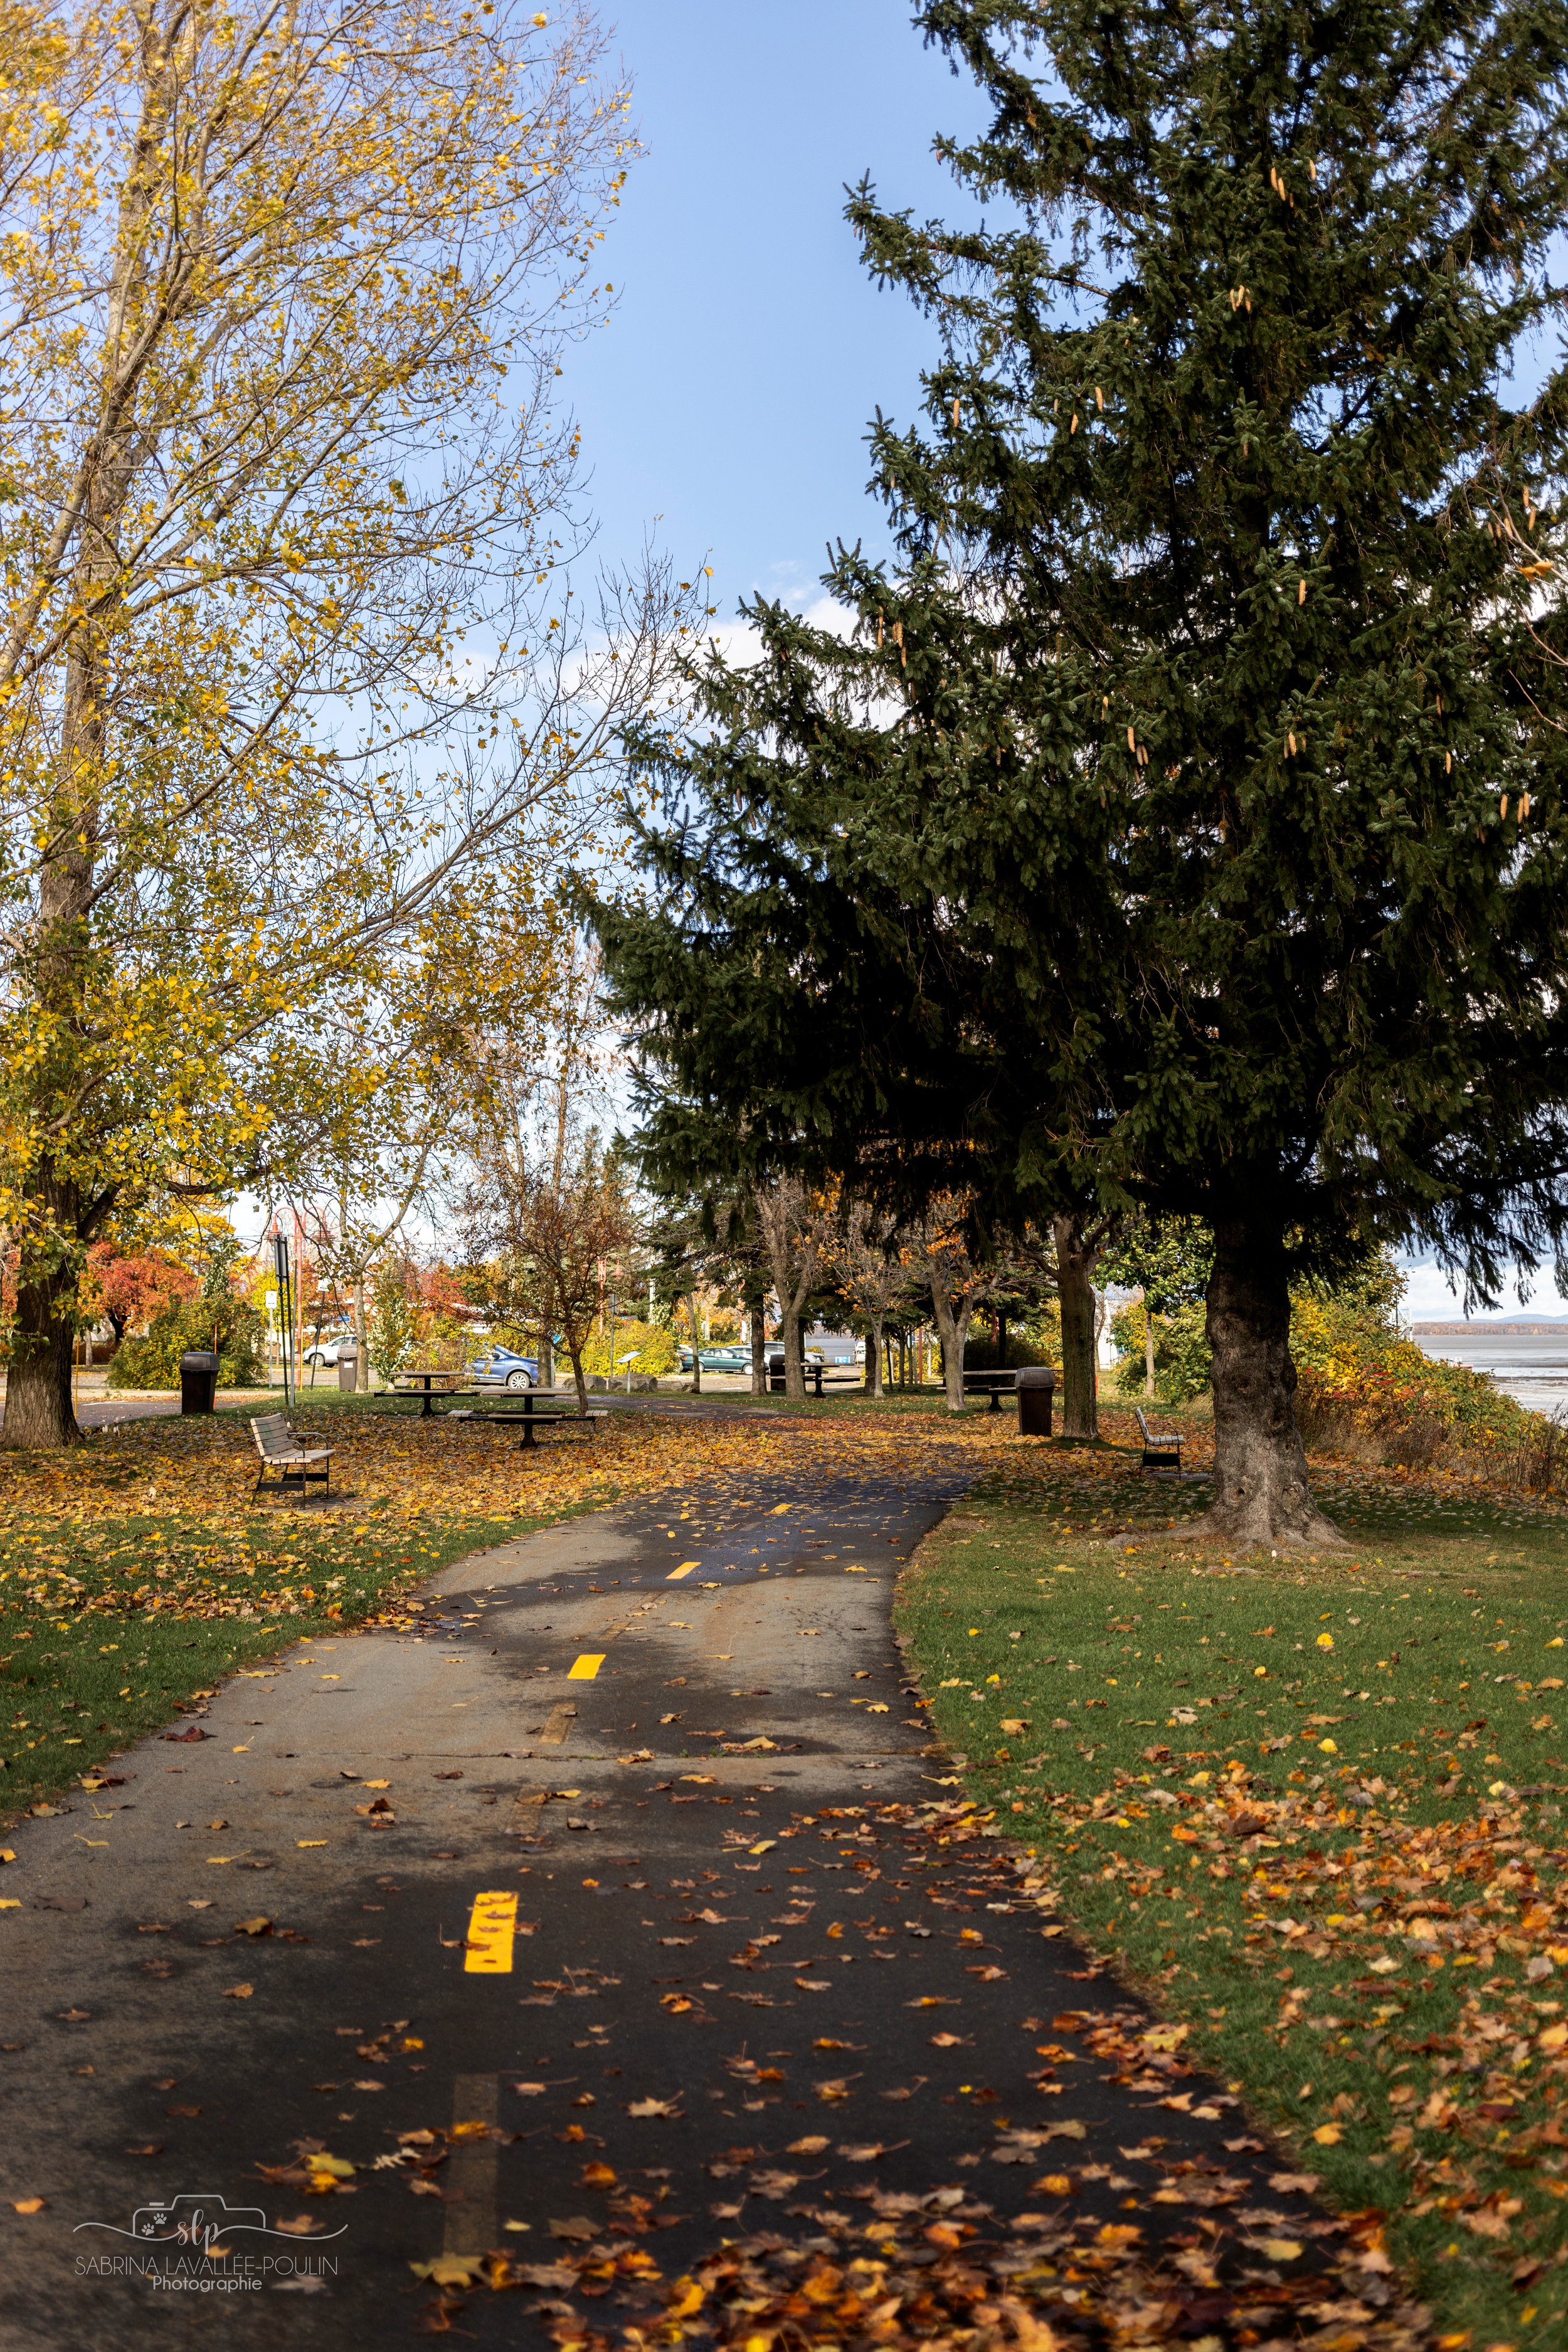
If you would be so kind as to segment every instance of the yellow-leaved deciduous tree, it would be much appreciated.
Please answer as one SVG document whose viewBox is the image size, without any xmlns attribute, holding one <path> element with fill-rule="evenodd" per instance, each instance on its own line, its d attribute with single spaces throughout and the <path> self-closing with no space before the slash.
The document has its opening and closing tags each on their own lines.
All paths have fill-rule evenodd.
<svg viewBox="0 0 1568 2352">
<path fill-rule="evenodd" d="M 638 1241 L 638 1222 L 625 1163 L 604 1141 L 599 1118 L 605 1108 L 611 1051 L 605 1030 L 597 953 L 577 940 L 567 942 L 552 974 L 549 1018 L 526 1028 L 511 1018 L 501 1018 L 476 1046 L 481 1078 L 473 1090 L 461 1137 L 467 1171 L 458 1206 L 466 1256 L 485 1273 L 490 1293 L 508 1318 L 539 1330 L 541 1364 L 552 1364 L 557 1336 L 570 1360 L 581 1414 L 588 1411 L 584 1352 L 594 1320 L 625 1273 Z"/>
<path fill-rule="evenodd" d="M 832 1208 L 828 1200 L 795 1177 L 780 1176 L 755 1183 L 752 1196 L 755 1223 L 770 1268 L 779 1308 L 786 1397 L 804 1402 L 805 1396 L 802 1315 L 820 1279 L 832 1233 Z"/>
<path fill-rule="evenodd" d="M 560 910 L 522 886 L 509 895 L 504 876 L 492 875 L 489 890 L 454 889 L 385 972 L 334 989 L 332 1018 L 302 1058 L 289 1162 L 290 1181 L 279 1191 L 309 1236 L 311 1256 L 328 1284 L 351 1301 L 360 1390 L 370 1387 L 368 1300 L 373 1273 L 401 1252 L 409 1219 L 418 1211 L 436 1218 L 477 1122 L 489 1126 L 542 1069 L 563 1003 L 574 985 L 574 941 Z"/>
<path fill-rule="evenodd" d="M 866 1324 L 866 1394 L 879 1400 L 884 1397 L 883 1349 L 887 1323 L 899 1308 L 907 1307 L 912 1280 L 894 1221 L 864 1202 L 852 1202 L 839 1207 L 826 1257 L 833 1285 L 851 1314 Z"/>
<path fill-rule="evenodd" d="M 537 870 L 583 824 L 582 788 L 627 715 L 647 708 L 689 597 L 657 568 L 574 596 L 566 569 L 585 526 L 574 504 L 575 430 L 552 404 L 563 340 L 597 314 L 595 250 L 629 156 L 626 94 L 604 78 L 595 23 L 411 0 L 138 0 L 96 7 L 5 8 L 0 26 L 0 1215 L 17 1271 L 4 1443 L 54 1445 L 75 1436 L 68 1363 L 81 1255 L 105 1218 L 163 1190 L 216 1198 L 275 1171 L 325 991 L 359 961 L 394 960 L 455 886 L 489 859 Z"/>
</svg>

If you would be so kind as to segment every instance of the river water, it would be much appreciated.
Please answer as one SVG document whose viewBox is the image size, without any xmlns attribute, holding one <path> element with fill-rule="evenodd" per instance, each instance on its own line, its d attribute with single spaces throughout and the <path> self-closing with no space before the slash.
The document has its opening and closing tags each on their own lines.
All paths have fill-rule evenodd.
<svg viewBox="0 0 1568 2352">
<path fill-rule="evenodd" d="M 1544 1412 L 1568 1412 L 1568 1322 L 1552 1328 L 1531 1332 L 1478 1324 L 1464 1331 L 1440 1330 L 1417 1323 L 1411 1327 L 1411 1336 L 1426 1354 L 1463 1364 L 1492 1377 L 1498 1387 L 1529 1408 Z"/>
</svg>

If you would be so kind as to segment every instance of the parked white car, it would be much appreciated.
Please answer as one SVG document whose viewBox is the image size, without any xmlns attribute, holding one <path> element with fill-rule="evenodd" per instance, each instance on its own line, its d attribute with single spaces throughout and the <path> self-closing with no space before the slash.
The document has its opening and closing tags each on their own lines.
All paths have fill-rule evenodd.
<svg viewBox="0 0 1568 2352">
<path fill-rule="evenodd" d="M 344 1334 L 331 1339 L 323 1339 L 304 1349 L 301 1359 L 303 1364 L 335 1368 L 342 1351 L 356 1347 L 352 1334 Z"/>
</svg>

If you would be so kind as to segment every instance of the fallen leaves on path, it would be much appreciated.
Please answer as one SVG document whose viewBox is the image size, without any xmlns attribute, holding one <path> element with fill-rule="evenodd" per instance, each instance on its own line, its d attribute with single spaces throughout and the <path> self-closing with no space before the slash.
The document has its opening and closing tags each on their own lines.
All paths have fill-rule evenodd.
<svg viewBox="0 0 1568 2352">
<path fill-rule="evenodd" d="M 1055 2064 L 1085 2061 L 1113 2091 L 1095 2094 L 1094 2127 L 1072 2115 L 1037 2123 L 996 2114 L 989 2145 L 955 2141 L 952 2160 L 962 2185 L 885 2187 L 877 2168 L 910 2143 L 817 2133 L 738 2147 L 710 2142 L 702 2160 L 725 2200 L 710 2206 L 715 2234 L 660 2275 L 660 2198 L 632 2191 L 637 2158 L 586 2160 L 583 2184 L 604 2183 L 608 2208 L 556 2238 L 548 2264 L 491 2250 L 447 2282 L 430 2262 L 416 2267 L 437 2293 L 416 2324 L 436 2334 L 475 2325 L 461 2315 L 468 2294 L 522 2293 L 554 2345 L 601 2352 L 694 2342 L 731 2352 L 778 2352 L 854 2344 L 912 2352 L 936 2345 L 1023 2352 L 1265 2346 L 1272 2352 L 1426 2352 L 1431 2326 L 1394 2281 L 1379 2213 L 1331 2217 L 1302 2205 L 1317 2180 L 1269 2168 L 1264 2142 L 1237 2128 L 1239 2098 L 1203 2077 L 1184 2052 L 1189 2031 L 1121 2000 L 1108 1984 L 1111 2000 L 1022 2022 L 1074 2040 L 1038 2043 L 1048 2090 Z M 836 1842 L 851 1821 L 858 1854 L 896 1848 L 903 1871 L 920 1842 L 973 1900 L 1037 1912 L 1051 1896 L 1042 1874 L 999 1844 L 994 1815 L 955 1799 L 816 1810 L 781 1835 L 814 1829 Z M 1194 2117 L 1209 2140 L 1173 2145 L 1167 2107 Z M 816 2095 L 837 2106 L 858 2075 L 816 2079 Z M 677 2114 L 675 2100 L 629 2100 L 631 2116 Z M 765 2079 L 752 2059 L 725 2062 L 739 2080 Z M 851 2047 L 825 2034 L 816 2050 Z"/>
</svg>

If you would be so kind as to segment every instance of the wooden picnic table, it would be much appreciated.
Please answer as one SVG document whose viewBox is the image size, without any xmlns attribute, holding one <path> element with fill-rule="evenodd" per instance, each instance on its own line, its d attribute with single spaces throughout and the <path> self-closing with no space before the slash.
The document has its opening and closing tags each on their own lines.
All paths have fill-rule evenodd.
<svg viewBox="0 0 1568 2352">
<path fill-rule="evenodd" d="M 458 1383 L 463 1379 L 461 1372 L 428 1368 L 413 1368 L 396 1374 L 393 1385 L 395 1391 L 414 1393 L 414 1383 L 423 1383 L 423 1396 L 420 1417 L 428 1417 L 433 1413 L 432 1396 L 433 1383 L 438 1381 L 447 1383 Z M 446 1394 L 465 1392 L 459 1389 L 449 1386 L 441 1391 Z M 466 1392 L 476 1393 L 479 1391 L 470 1390 Z"/>
<path fill-rule="evenodd" d="M 990 1395 L 989 1410 L 994 1413 L 1000 1411 L 1002 1394 L 1015 1392 L 1016 1384 L 1016 1370 L 1011 1368 L 1004 1369 L 964 1371 L 963 1380 L 965 1391 Z"/>
<path fill-rule="evenodd" d="M 607 1417 L 605 1409 L 591 1410 L 585 1414 L 578 1411 L 575 1390 L 504 1391 L 506 1402 L 487 1412 L 466 1410 L 449 1417 L 496 1423 L 521 1422 L 522 1427 L 521 1444 L 526 1448 L 537 1444 L 536 1429 L 540 1423 L 550 1422 L 589 1422 Z M 571 1399 L 570 1409 L 565 1408 L 566 1399 Z M 535 1411 L 541 1402 L 545 1409 Z M 482 1393 L 473 1390 L 464 1393 Z"/>
</svg>

